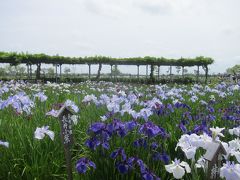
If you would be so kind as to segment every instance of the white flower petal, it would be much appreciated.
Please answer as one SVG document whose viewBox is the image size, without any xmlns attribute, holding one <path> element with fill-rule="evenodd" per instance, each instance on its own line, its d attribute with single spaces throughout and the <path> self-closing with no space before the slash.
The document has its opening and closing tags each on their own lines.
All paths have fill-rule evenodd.
<svg viewBox="0 0 240 180">
<path fill-rule="evenodd" d="M 4 142 L 0 140 L 0 145 L 5 146 L 7 148 L 9 148 L 9 142 Z"/>
<path fill-rule="evenodd" d="M 37 128 L 34 133 L 34 137 L 37 139 L 43 139 L 45 135 L 42 131 L 42 129 L 41 128 Z"/>
<path fill-rule="evenodd" d="M 173 169 L 175 166 L 174 161 L 173 164 L 165 165 L 165 168 L 167 172 L 172 173 L 173 173 Z"/>
<path fill-rule="evenodd" d="M 176 166 L 173 170 L 173 175 L 176 179 L 180 179 L 184 176 L 185 172 L 183 167 L 182 169 L 182 167 L 178 165 L 179 166 Z"/>
<path fill-rule="evenodd" d="M 54 137 L 54 132 L 49 130 L 48 131 L 49 126 L 44 126 L 40 128 L 37 128 L 34 133 L 34 137 L 37 139 L 41 139 L 40 140 L 44 138 L 46 133 L 53 141 Z"/>
<path fill-rule="evenodd" d="M 196 148 L 197 147 L 190 147 L 192 148 L 184 149 L 183 150 L 188 160 L 189 159 L 194 159 L 195 158 Z"/>
<path fill-rule="evenodd" d="M 189 164 L 183 161 L 180 163 L 180 165 L 185 167 L 187 173 L 190 173 L 191 171 L 191 169 L 189 165 L 187 165 Z"/>
<path fill-rule="evenodd" d="M 49 130 L 48 129 L 45 133 L 52 139 L 50 140 L 54 140 L 54 132 Z"/>
</svg>

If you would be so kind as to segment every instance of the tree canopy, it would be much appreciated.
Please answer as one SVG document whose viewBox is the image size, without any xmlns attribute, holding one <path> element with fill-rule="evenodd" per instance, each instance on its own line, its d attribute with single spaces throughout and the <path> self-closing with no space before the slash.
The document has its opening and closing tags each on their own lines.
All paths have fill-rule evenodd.
<svg viewBox="0 0 240 180">
<path fill-rule="evenodd" d="M 233 74 L 239 74 L 240 72 L 240 64 L 234 66 L 230 68 L 229 67 L 226 71 L 228 72 L 226 73 Z"/>
</svg>

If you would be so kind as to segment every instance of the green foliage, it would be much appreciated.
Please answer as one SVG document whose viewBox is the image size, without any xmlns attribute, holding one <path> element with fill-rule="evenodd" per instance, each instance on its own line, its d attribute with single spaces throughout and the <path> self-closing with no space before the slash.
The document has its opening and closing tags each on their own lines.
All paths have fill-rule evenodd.
<svg viewBox="0 0 240 180">
<path fill-rule="evenodd" d="M 181 70 L 181 66 L 177 66 L 175 67 L 178 74 L 179 74 Z"/>
<path fill-rule="evenodd" d="M 206 57 L 201 56 L 194 58 L 167 59 L 162 57 L 152 57 L 148 56 L 144 57 L 120 58 L 116 58 L 100 56 L 88 57 L 66 57 L 57 55 L 53 56 L 51 56 L 43 54 L 34 54 L 10 52 L 0 52 L 0 63 L 9 63 L 12 65 L 16 65 L 20 63 L 35 64 L 41 63 L 52 64 L 97 64 L 102 63 L 100 64 L 105 64 L 116 65 L 114 64 L 123 65 L 146 65 L 175 66 L 206 66 L 213 63 L 213 59 Z"/>
<path fill-rule="evenodd" d="M 6 72 L 6 69 L 2 67 L 0 67 L 0 76 L 5 76 Z"/>
<path fill-rule="evenodd" d="M 87 105 L 80 102 L 86 94 L 94 94 L 99 97 L 102 92 L 96 90 L 99 88 L 108 90 L 109 84 L 100 83 L 97 85 L 87 81 L 86 83 L 76 84 L 69 86 L 62 85 L 49 87 L 46 85 L 40 87 L 48 97 L 46 104 L 38 101 L 31 116 L 19 115 L 10 107 L 0 111 L 0 140 L 6 140 L 10 143 L 9 148 L 2 148 L 0 145 L 0 179 L 67 179 L 66 174 L 64 154 L 60 139 L 60 125 L 58 120 L 49 116 L 45 116 L 45 112 L 51 109 L 53 104 L 61 102 L 70 99 L 79 105 L 81 111 L 79 112 L 80 120 L 78 124 L 73 127 L 74 144 L 72 148 L 72 158 L 74 179 L 83 179 L 87 180 L 96 179 L 114 179 L 118 180 L 129 179 L 140 179 L 139 175 L 131 173 L 120 175 L 114 165 L 114 160 L 109 158 L 111 152 L 118 147 L 124 147 L 125 151 L 128 156 L 136 156 L 144 160 L 151 170 L 163 179 L 173 179 L 171 174 L 165 172 L 164 164 L 160 161 L 152 161 L 149 156 L 150 149 L 140 148 L 133 148 L 132 142 L 141 136 L 135 130 L 124 138 L 116 136 L 110 141 L 110 149 L 104 151 L 99 148 L 94 152 L 85 147 L 84 143 L 88 137 L 87 130 L 90 125 L 95 122 L 100 121 L 100 116 L 104 115 L 107 111 L 106 107 L 97 106 L 94 104 Z M 176 108 L 173 113 L 168 113 L 159 116 L 155 115 L 151 116 L 151 121 L 165 129 L 170 134 L 170 138 L 164 140 L 158 137 L 156 139 L 163 147 L 170 156 L 172 160 L 177 157 L 185 161 L 183 152 L 180 150 L 175 151 L 176 143 L 182 134 L 178 126 L 179 122 L 184 118 L 187 118 L 182 115 L 189 111 L 187 108 Z M 216 110 L 227 108 L 239 99 L 240 93 L 236 92 L 227 98 L 221 98 L 216 92 L 215 94 L 217 103 L 211 104 L 216 111 L 212 113 L 216 117 L 216 121 L 209 121 L 216 126 L 223 127 L 228 127 L 226 123 L 235 123 L 232 121 L 221 120 L 221 112 Z M 142 101 L 149 99 L 148 95 L 156 96 L 157 92 L 154 86 L 145 85 L 119 84 L 119 88 L 129 91 L 137 91 L 144 94 Z M 97 169 L 82 175 L 77 174 L 75 167 L 76 161 L 82 156 L 87 156 L 96 163 Z M 183 97 L 185 103 L 191 107 L 190 114 L 194 119 L 199 113 L 209 113 L 205 106 L 200 106 L 199 103 L 194 103 L 189 100 L 191 96 L 186 92 Z M 52 142 L 47 136 L 42 140 L 38 140 L 34 138 L 34 130 L 45 125 L 49 125 L 51 130 L 55 131 L 55 138 Z M 192 173 L 186 174 L 183 179 L 203 179 L 204 173 L 200 170 L 192 169 Z M 33 88 L 36 85 L 21 87 L 30 97 L 34 93 Z M 123 116 L 117 116 L 106 121 L 109 121 L 115 118 L 125 121 L 133 120 L 131 116 L 126 114 Z M 214 93 L 208 92 L 204 95 L 200 99 L 209 102 L 209 96 Z M 189 129 L 202 122 L 193 120 L 189 125 Z M 4 95 L 1 99 L 5 99 L 14 92 L 12 91 Z M 164 106 L 172 102 L 168 100 L 163 100 Z M 191 90 L 192 86 L 185 86 L 187 90 Z M 181 86 L 176 86 L 176 88 L 181 88 Z M 225 139 L 230 139 L 227 135 Z M 115 92 L 110 91 L 110 94 Z M 133 107 L 138 109 L 139 107 Z"/>
<path fill-rule="evenodd" d="M 115 75 L 120 75 L 121 73 L 117 66 L 118 65 L 114 65 L 112 70 L 112 74 Z"/>
<path fill-rule="evenodd" d="M 232 67 L 227 69 L 226 72 L 229 74 L 239 74 L 240 72 L 240 65 L 236 65 Z"/>
<path fill-rule="evenodd" d="M 47 71 L 47 75 L 51 77 L 53 77 L 55 75 L 54 68 L 48 68 Z"/>
<path fill-rule="evenodd" d="M 65 67 L 64 70 L 65 75 L 66 74 L 70 73 L 70 68 L 69 67 Z"/>
</svg>

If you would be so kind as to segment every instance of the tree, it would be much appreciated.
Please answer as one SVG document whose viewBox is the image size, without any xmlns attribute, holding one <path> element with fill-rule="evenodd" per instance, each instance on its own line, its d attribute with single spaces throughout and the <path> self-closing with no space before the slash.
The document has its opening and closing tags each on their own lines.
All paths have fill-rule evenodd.
<svg viewBox="0 0 240 180">
<path fill-rule="evenodd" d="M 175 67 L 178 74 L 179 74 L 181 70 L 181 66 L 177 66 Z"/>
<path fill-rule="evenodd" d="M 9 65 L 7 66 L 6 67 L 6 73 L 11 76 L 15 76 L 16 75 L 16 71 L 14 67 L 10 65 Z"/>
<path fill-rule="evenodd" d="M 67 76 L 69 72 L 70 74 L 70 68 L 69 67 L 65 67 L 64 70 L 64 72 Z"/>
<path fill-rule="evenodd" d="M 0 67 L 0 76 L 5 76 L 6 72 L 6 69 L 2 67 Z"/>
<path fill-rule="evenodd" d="M 117 66 L 118 65 L 114 65 L 112 70 L 112 74 L 116 76 L 116 75 L 120 75 L 121 73 Z"/>
<path fill-rule="evenodd" d="M 47 72 L 48 76 L 53 77 L 54 77 L 55 72 L 54 74 L 54 68 L 51 67 L 47 69 Z"/>
<path fill-rule="evenodd" d="M 240 65 L 236 65 L 232 67 L 227 69 L 226 72 L 229 74 L 235 75 L 240 73 Z"/>
<path fill-rule="evenodd" d="M 185 67 L 183 70 L 183 71 L 185 75 L 188 71 Z"/>
<path fill-rule="evenodd" d="M 15 66 L 15 68 L 17 75 L 21 78 L 22 78 L 26 70 L 26 68 L 22 66 Z"/>
</svg>

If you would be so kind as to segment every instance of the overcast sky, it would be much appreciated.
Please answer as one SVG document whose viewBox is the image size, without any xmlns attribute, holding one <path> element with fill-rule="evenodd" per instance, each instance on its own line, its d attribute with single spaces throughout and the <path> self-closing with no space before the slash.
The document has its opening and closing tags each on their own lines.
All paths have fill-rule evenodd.
<svg viewBox="0 0 240 180">
<path fill-rule="evenodd" d="M 45 53 L 51 55 L 59 54 L 65 56 L 89 56 L 100 55 L 118 57 L 153 56 L 171 58 L 206 56 L 212 57 L 215 61 L 214 65 L 210 68 L 212 73 L 224 72 L 226 68 L 230 67 L 236 64 L 240 64 L 240 0 L 0 0 L 0 51 L 11 51 L 35 53 Z"/>
</svg>

